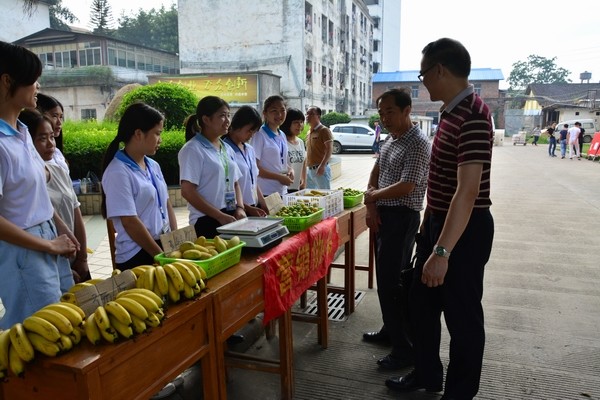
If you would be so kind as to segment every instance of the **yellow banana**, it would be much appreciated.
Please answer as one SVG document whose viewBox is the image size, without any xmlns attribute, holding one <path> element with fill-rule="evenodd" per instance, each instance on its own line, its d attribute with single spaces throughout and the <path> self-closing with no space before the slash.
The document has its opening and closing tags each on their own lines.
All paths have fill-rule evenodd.
<svg viewBox="0 0 600 400">
<path fill-rule="evenodd" d="M 168 294 L 168 282 L 165 270 L 162 266 L 159 266 L 155 267 L 155 284 L 159 291 L 161 296 L 164 296 Z"/>
<path fill-rule="evenodd" d="M 199 283 L 200 289 L 203 290 L 207 287 L 206 286 L 204 279 L 201 279 Z"/>
<path fill-rule="evenodd" d="M 48 309 L 41 309 L 32 315 L 38 317 L 45 319 L 54 325 L 62 334 L 70 334 L 74 329 L 74 328 L 70 321 L 65 316 L 54 310 Z"/>
<path fill-rule="evenodd" d="M 204 279 L 206 276 L 206 272 L 198 265 L 188 261 L 180 260 L 182 261 L 177 261 L 180 263 L 187 266 L 194 274 L 196 278 L 196 280 L 198 283 L 200 279 Z"/>
<path fill-rule="evenodd" d="M 115 276 L 120 274 L 121 272 L 121 270 L 117 269 L 113 269 L 112 274 L 111 272 L 111 276 Z"/>
<path fill-rule="evenodd" d="M 99 329 L 95 321 L 94 312 L 87 317 L 85 322 L 84 327 L 85 334 L 89 342 L 93 345 L 100 343 L 101 339 L 101 334 Z"/>
<path fill-rule="evenodd" d="M 183 278 L 181 274 L 177 268 L 173 265 L 168 263 L 168 264 L 163 265 L 163 267 L 166 273 L 170 279 L 172 284 L 174 285 L 176 290 L 180 292 L 183 291 Z"/>
<path fill-rule="evenodd" d="M 23 326 L 25 330 L 30 332 L 34 332 L 40 335 L 50 341 L 54 342 L 59 339 L 61 334 L 57 327 L 47 320 L 42 318 L 38 316 L 33 315 L 26 318 L 23 322 Z"/>
<path fill-rule="evenodd" d="M 59 340 L 57 343 L 60 348 L 61 348 L 61 352 L 66 352 L 72 349 L 73 347 L 73 342 L 69 335 L 61 335 Z"/>
<path fill-rule="evenodd" d="M 144 282 L 145 284 L 147 289 L 152 290 L 153 290 L 154 286 L 155 276 L 155 267 L 151 267 L 153 268 L 148 268 L 144 273 Z"/>
<path fill-rule="evenodd" d="M 111 315 L 125 326 L 130 326 L 132 322 L 131 317 L 128 311 L 120 304 L 115 301 L 108 301 L 104 306 L 105 309 L 109 316 Z"/>
<path fill-rule="evenodd" d="M 22 323 L 15 323 L 10 329 L 10 337 L 12 346 L 18 354 L 20 358 L 24 361 L 29 362 L 33 360 L 34 356 L 34 350 L 31 343 L 28 338 L 24 327 Z"/>
<path fill-rule="evenodd" d="M 94 285 L 101 282 L 105 280 L 104 278 L 94 278 L 86 281 L 83 283 L 88 283 Z"/>
<path fill-rule="evenodd" d="M 11 345 L 9 349 L 9 368 L 15 376 L 20 377 L 24 374 L 25 368 L 25 363 L 20 357 L 15 347 Z"/>
<path fill-rule="evenodd" d="M 132 315 L 132 323 L 133 329 L 136 334 L 140 334 L 146 331 L 147 329 L 146 323 L 144 322 L 147 317 L 148 319 L 148 315 L 146 313 L 146 317 L 143 319 L 136 317 L 138 316 Z"/>
<path fill-rule="evenodd" d="M 165 315 L 163 310 L 162 308 L 158 310 L 155 314 L 161 322 L 162 322 L 162 321 L 165 317 Z"/>
<path fill-rule="evenodd" d="M 140 293 L 129 293 L 124 296 L 130 298 L 136 301 L 140 304 L 149 312 L 155 312 L 160 308 L 156 302 L 150 297 Z"/>
<path fill-rule="evenodd" d="M 94 286 L 94 285 L 88 282 L 81 282 L 73 285 L 68 291 L 70 293 L 75 293 L 85 288 Z"/>
<path fill-rule="evenodd" d="M 175 286 L 170 278 L 168 278 L 168 295 L 169 299 L 172 303 L 176 303 L 180 301 L 181 297 L 181 292 L 177 290 L 176 286 Z"/>
<path fill-rule="evenodd" d="M 77 306 L 73 304 L 60 302 L 61 303 L 54 303 L 46 306 L 42 309 L 48 309 L 53 310 L 58 312 L 64 316 L 70 321 L 74 328 L 80 326 L 83 321 L 83 316 L 82 318 L 83 311 Z M 81 311 L 81 313 L 76 310 L 76 309 L 71 307 L 72 305 Z"/>
<path fill-rule="evenodd" d="M 202 289 L 199 283 L 196 283 L 196 285 L 192 286 L 193 294 L 194 292 L 194 297 L 198 295 L 202 292 Z M 202 280 L 201 281 L 202 283 Z"/>
<path fill-rule="evenodd" d="M 65 307 L 67 307 L 72 309 L 77 312 L 80 316 L 82 320 L 86 318 L 85 312 L 83 310 L 79 305 L 71 303 L 67 303 L 62 305 Z M 76 327 L 74 324 L 74 328 Z"/>
<path fill-rule="evenodd" d="M 68 303 L 77 304 L 77 302 L 75 294 L 70 292 L 68 292 L 61 295 L 60 300 L 62 302 Z"/>
<path fill-rule="evenodd" d="M 184 289 L 183 294 L 186 299 L 192 299 L 194 296 L 194 291 L 191 286 L 186 283 L 188 282 L 184 282 Z M 194 285 L 197 286 L 197 285 L 198 284 Z"/>
<path fill-rule="evenodd" d="M 121 336 L 127 339 L 130 339 L 133 335 L 134 333 L 132 327 L 128 325 L 124 324 L 115 317 L 114 316 L 109 314 L 109 319 L 111 323 L 111 327 L 115 329 L 118 333 Z"/>
<path fill-rule="evenodd" d="M 117 296 L 117 298 L 123 295 L 126 295 L 132 293 L 137 293 L 145 295 L 145 296 L 149 297 L 157 303 L 160 308 L 164 305 L 163 302 L 162 298 L 156 295 L 153 291 L 141 288 L 132 288 L 119 293 Z"/>
<path fill-rule="evenodd" d="M 79 344 L 82 338 L 82 331 L 80 328 L 76 328 L 78 329 L 74 329 L 70 334 L 66 335 L 72 340 L 73 344 L 74 345 L 75 345 Z"/>
<path fill-rule="evenodd" d="M 9 357 L 10 337 L 9 330 L 5 330 L 0 333 L 0 371 L 8 370 L 9 366 Z"/>
<path fill-rule="evenodd" d="M 110 321 L 107 313 L 103 306 L 98 306 L 94 313 L 94 318 L 97 325 L 100 330 L 101 333 L 110 329 Z"/>
<path fill-rule="evenodd" d="M 54 357 L 60 352 L 60 348 L 58 344 L 54 341 L 50 341 L 38 334 L 34 332 L 29 332 L 28 335 L 34 349 L 39 352 L 47 356 Z"/>
<path fill-rule="evenodd" d="M 146 319 L 148 314 L 145 308 L 139 303 L 133 299 L 123 296 L 114 300 L 127 310 L 133 320 L 134 316 L 142 320 Z"/>
<path fill-rule="evenodd" d="M 185 283 L 187 283 L 190 287 L 197 283 L 196 282 L 196 277 L 193 272 L 188 266 L 178 262 L 173 262 L 172 265 L 174 265 L 180 273 Z"/>
<path fill-rule="evenodd" d="M 152 268 L 155 266 L 149 265 L 142 265 L 131 268 L 131 270 L 136 276 L 139 280 L 139 278 L 148 268 Z"/>
<path fill-rule="evenodd" d="M 155 327 L 159 326 L 161 322 L 158 316 L 153 312 L 149 312 L 149 316 L 148 317 L 144 322 L 145 322 L 147 326 L 154 327 Z"/>
<path fill-rule="evenodd" d="M 105 340 L 110 343 L 114 343 L 118 338 L 119 336 L 117 331 L 111 326 L 106 330 L 102 330 L 101 328 L 100 333 L 101 335 L 104 339 Z"/>
</svg>

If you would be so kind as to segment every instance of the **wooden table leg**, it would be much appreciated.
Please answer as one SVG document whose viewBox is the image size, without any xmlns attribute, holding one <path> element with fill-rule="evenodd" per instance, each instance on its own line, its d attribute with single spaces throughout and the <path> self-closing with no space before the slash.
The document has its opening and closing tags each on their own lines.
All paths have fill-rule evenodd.
<svg viewBox="0 0 600 400">
<path fill-rule="evenodd" d="M 327 277 L 325 276 L 317 282 L 317 302 L 319 323 L 318 324 L 318 343 L 324 348 L 328 348 L 328 312 L 327 289 Z"/>
<path fill-rule="evenodd" d="M 293 345 L 292 324 L 291 311 L 287 310 L 279 319 L 279 336 L 280 368 L 281 390 L 281 396 L 283 400 L 292 400 L 295 391 L 294 382 L 293 359 Z"/>
</svg>

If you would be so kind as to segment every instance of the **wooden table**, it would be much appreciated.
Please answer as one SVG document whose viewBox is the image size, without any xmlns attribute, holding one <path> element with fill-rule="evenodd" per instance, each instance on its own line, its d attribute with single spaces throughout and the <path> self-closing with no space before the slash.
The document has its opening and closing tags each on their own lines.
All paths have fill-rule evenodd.
<svg viewBox="0 0 600 400">
<path fill-rule="evenodd" d="M 66 400 L 117 400 L 148 399 L 159 391 L 179 374 L 201 359 L 202 365 L 204 399 L 216 399 L 218 395 L 217 378 L 217 368 L 214 343 L 212 296 L 203 294 L 201 297 L 169 307 L 166 313 L 167 318 L 161 327 L 154 328 L 148 333 L 141 334 L 134 339 L 115 344 L 104 344 L 93 347 L 84 337 L 76 349 L 61 356 L 53 358 L 36 355 L 36 361 L 26 365 L 25 379 L 11 377 L 8 382 L 0 383 L 0 399 L 9 400 L 57 399 Z"/>
<path fill-rule="evenodd" d="M 292 399 L 294 391 L 293 362 L 293 350 L 291 316 L 289 309 L 278 319 L 279 324 L 279 360 L 267 359 L 231 352 L 226 352 L 226 340 L 234 333 L 243 327 L 253 318 L 264 309 L 264 294 L 263 265 L 257 262 L 257 254 L 244 254 L 239 264 L 230 268 L 210 279 L 208 285 L 211 294 L 214 319 L 213 323 L 215 342 L 217 371 L 217 378 L 220 399 L 227 400 L 226 381 L 226 367 L 244 368 L 280 374 L 281 380 L 281 399 Z"/>
</svg>

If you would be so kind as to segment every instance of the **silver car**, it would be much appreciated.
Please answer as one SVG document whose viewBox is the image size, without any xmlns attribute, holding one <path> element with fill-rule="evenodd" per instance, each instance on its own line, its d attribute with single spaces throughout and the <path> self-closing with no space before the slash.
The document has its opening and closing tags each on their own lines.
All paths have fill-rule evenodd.
<svg viewBox="0 0 600 400">
<path fill-rule="evenodd" d="M 372 151 L 372 147 L 375 139 L 375 131 L 367 125 L 352 123 L 346 123 L 342 124 L 336 124 L 331 126 L 330 129 L 334 138 L 333 147 L 333 154 L 339 154 L 345 151 L 354 150 L 367 150 Z M 387 135 L 382 133 L 379 140 L 383 141 Z"/>
</svg>

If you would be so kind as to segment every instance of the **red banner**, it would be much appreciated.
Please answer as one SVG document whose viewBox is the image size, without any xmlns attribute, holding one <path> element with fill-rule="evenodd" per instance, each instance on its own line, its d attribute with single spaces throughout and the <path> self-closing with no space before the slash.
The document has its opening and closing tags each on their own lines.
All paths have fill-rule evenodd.
<svg viewBox="0 0 600 400">
<path fill-rule="evenodd" d="M 591 143 L 587 153 L 587 157 L 594 156 L 594 158 L 600 155 L 600 132 L 596 132 L 593 137 L 593 139 Z"/>
<path fill-rule="evenodd" d="M 264 279 L 265 313 L 263 323 L 268 323 L 271 319 L 279 317 L 295 303 L 303 292 L 327 274 L 329 266 L 332 262 L 338 247 L 339 239 L 337 228 L 337 219 L 329 218 L 304 231 L 300 232 L 285 240 L 258 260 L 265 265 Z"/>
</svg>

